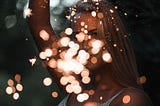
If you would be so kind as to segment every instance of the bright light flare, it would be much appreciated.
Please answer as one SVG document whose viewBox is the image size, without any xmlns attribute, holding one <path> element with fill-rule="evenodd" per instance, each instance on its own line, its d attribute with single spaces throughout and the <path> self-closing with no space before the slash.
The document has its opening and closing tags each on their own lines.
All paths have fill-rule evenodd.
<svg viewBox="0 0 160 106">
<path fill-rule="evenodd" d="M 14 84 L 14 81 L 11 79 L 8 80 L 8 85 L 11 86 L 15 85 Z"/>
<path fill-rule="evenodd" d="M 76 34 L 77 41 L 82 42 L 83 42 L 85 38 L 85 34 L 82 32 L 78 33 L 80 34 Z"/>
<path fill-rule="evenodd" d="M 23 86 L 21 84 L 17 84 L 16 87 L 16 88 L 18 91 L 22 91 L 23 90 Z"/>
<path fill-rule="evenodd" d="M 43 80 L 43 84 L 46 86 L 50 86 L 52 83 L 52 79 L 48 77 Z"/>
<path fill-rule="evenodd" d="M 91 83 L 89 82 L 91 81 L 90 77 L 89 77 L 86 76 L 82 78 L 82 82 L 85 84 Z"/>
<path fill-rule="evenodd" d="M 6 89 L 6 93 L 9 95 L 13 93 L 13 91 L 12 87 L 7 87 Z"/>
<path fill-rule="evenodd" d="M 32 16 L 32 10 L 29 8 L 28 8 L 24 10 L 24 15 L 25 17 L 29 17 Z"/>
<path fill-rule="evenodd" d="M 21 80 L 21 75 L 20 74 L 16 74 L 15 77 L 15 79 L 19 84 Z"/>
<path fill-rule="evenodd" d="M 51 57 L 52 55 L 52 50 L 48 48 L 48 50 L 47 48 L 44 52 L 46 57 Z"/>
<path fill-rule="evenodd" d="M 71 35 L 73 32 L 72 28 L 67 28 L 66 27 L 65 32 L 67 35 Z"/>
<path fill-rule="evenodd" d="M 83 94 L 79 94 L 77 97 L 77 99 L 79 102 L 83 102 L 89 98 L 89 95 L 86 93 L 81 93 Z"/>
<path fill-rule="evenodd" d="M 19 93 L 14 93 L 13 95 L 13 99 L 16 100 L 20 99 L 19 98 Z"/>
<path fill-rule="evenodd" d="M 112 58 L 110 53 L 106 52 L 104 52 L 102 56 L 102 58 L 105 62 L 110 63 L 112 62 Z"/>
<path fill-rule="evenodd" d="M 125 95 L 122 100 L 124 104 L 126 104 L 130 103 L 131 99 L 130 95 Z"/>
<path fill-rule="evenodd" d="M 93 17 L 96 17 L 97 13 L 94 11 L 92 11 L 91 14 Z"/>
<path fill-rule="evenodd" d="M 33 59 L 29 59 L 29 63 L 30 62 L 32 66 L 36 63 L 36 58 L 31 58 Z"/>
<path fill-rule="evenodd" d="M 53 98 L 57 98 L 58 97 L 58 93 L 56 92 L 52 92 L 52 96 Z"/>
</svg>

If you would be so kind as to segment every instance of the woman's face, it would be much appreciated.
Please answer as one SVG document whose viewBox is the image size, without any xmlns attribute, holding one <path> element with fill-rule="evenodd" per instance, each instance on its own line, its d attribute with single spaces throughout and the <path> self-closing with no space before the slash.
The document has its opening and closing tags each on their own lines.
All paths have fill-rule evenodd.
<svg viewBox="0 0 160 106">
<path fill-rule="evenodd" d="M 83 33 L 89 36 L 91 36 L 91 39 L 83 42 L 82 41 L 83 45 L 82 43 L 83 46 L 82 49 L 86 49 L 86 46 L 89 46 L 89 43 L 95 40 L 91 40 L 94 39 L 96 39 L 100 41 L 101 44 L 100 45 L 103 46 L 104 45 L 104 41 L 102 39 L 98 39 L 96 38 L 100 38 L 98 34 L 97 35 L 98 29 L 98 23 L 101 22 L 97 19 L 98 18 L 90 13 L 92 12 L 84 12 L 77 14 L 73 21 L 72 27 L 73 25 L 73 30 L 76 34 L 81 33 Z M 96 70 L 98 67 L 98 71 L 100 67 L 105 64 L 105 63 L 102 58 L 103 53 L 102 48 L 103 47 L 101 47 L 98 53 L 94 54 L 90 51 L 89 50 L 90 56 L 90 58 L 86 66 L 88 69 L 92 70 Z M 96 51 L 98 48 L 95 50 Z M 96 44 L 98 45 L 100 44 Z"/>
</svg>

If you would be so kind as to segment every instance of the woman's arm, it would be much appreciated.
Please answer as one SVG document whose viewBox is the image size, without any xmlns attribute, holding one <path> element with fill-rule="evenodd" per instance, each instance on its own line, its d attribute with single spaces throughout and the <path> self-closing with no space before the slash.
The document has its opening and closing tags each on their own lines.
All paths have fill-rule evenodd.
<svg viewBox="0 0 160 106">
<path fill-rule="evenodd" d="M 50 22 L 50 17 L 49 4 L 49 0 L 30 0 L 29 6 L 29 9 L 33 10 L 32 11 L 32 15 L 29 17 L 27 19 L 32 35 L 35 41 L 40 52 L 44 51 L 47 48 L 52 48 L 52 44 L 56 42 L 57 42 L 58 38 L 56 37 L 55 33 L 52 28 Z M 59 86 L 59 87 L 63 88 L 62 87 L 60 83 L 59 80 L 62 75 L 58 72 L 48 67 L 47 64 L 46 65 L 50 73 L 54 78 Z M 45 60 L 43 61 L 46 63 L 47 63 Z"/>
</svg>

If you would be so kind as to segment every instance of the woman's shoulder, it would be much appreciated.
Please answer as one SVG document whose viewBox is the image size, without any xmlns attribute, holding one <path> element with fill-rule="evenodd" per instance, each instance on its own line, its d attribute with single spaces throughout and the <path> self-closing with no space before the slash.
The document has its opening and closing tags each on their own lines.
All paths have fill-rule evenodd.
<svg viewBox="0 0 160 106">
<path fill-rule="evenodd" d="M 141 89 L 133 88 L 124 88 L 123 93 L 122 91 L 121 95 L 119 95 L 111 105 L 112 106 L 153 106 L 151 101 L 147 94 Z"/>
</svg>

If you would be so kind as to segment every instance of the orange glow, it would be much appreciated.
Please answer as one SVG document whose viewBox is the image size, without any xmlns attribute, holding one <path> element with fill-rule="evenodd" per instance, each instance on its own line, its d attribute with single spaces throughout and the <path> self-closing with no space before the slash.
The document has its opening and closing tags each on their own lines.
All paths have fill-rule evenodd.
<svg viewBox="0 0 160 106">
<path fill-rule="evenodd" d="M 53 48 L 52 50 L 52 54 L 53 56 L 57 55 L 58 52 L 56 48 Z"/>
<path fill-rule="evenodd" d="M 89 90 L 88 94 L 91 95 L 92 95 L 96 92 L 93 90 Z"/>
<path fill-rule="evenodd" d="M 41 30 L 39 33 L 40 36 L 44 41 L 48 41 L 50 36 L 45 30 Z"/>
<path fill-rule="evenodd" d="M 103 13 L 98 13 L 98 18 L 102 19 L 104 17 Z"/>
<path fill-rule="evenodd" d="M 68 93 L 72 93 L 73 92 L 73 88 L 72 88 L 71 84 L 69 84 L 66 86 L 66 90 Z"/>
<path fill-rule="evenodd" d="M 52 97 L 57 98 L 58 97 L 58 93 L 56 92 L 52 92 Z"/>
<path fill-rule="evenodd" d="M 48 63 L 48 66 L 52 68 L 56 68 L 57 64 L 56 60 L 52 58 Z"/>
<path fill-rule="evenodd" d="M 17 84 L 16 87 L 16 88 L 18 91 L 22 91 L 23 90 L 23 86 L 21 84 Z"/>
<path fill-rule="evenodd" d="M 89 74 L 89 70 L 88 69 L 84 69 L 81 73 L 81 77 L 86 77 L 87 76 L 88 78 Z"/>
<path fill-rule="evenodd" d="M 80 34 L 76 34 L 77 41 L 82 42 L 83 42 L 85 38 L 85 34 L 82 32 L 78 33 Z"/>
<path fill-rule="evenodd" d="M 91 50 L 92 54 L 98 54 L 100 50 L 99 48 L 92 48 Z"/>
<path fill-rule="evenodd" d="M 94 102 L 88 102 L 83 105 L 85 106 L 102 106 L 98 103 Z"/>
<path fill-rule="evenodd" d="M 16 92 L 16 88 L 14 86 L 10 87 L 12 88 L 12 93 L 15 93 Z"/>
<path fill-rule="evenodd" d="M 122 100 L 124 104 L 128 104 L 131 100 L 131 99 L 130 95 L 126 95 L 122 98 L 124 99 Z"/>
<path fill-rule="evenodd" d="M 15 77 L 15 79 L 19 84 L 21 80 L 21 75 L 20 74 L 16 74 Z"/>
<path fill-rule="evenodd" d="M 85 24 L 85 22 L 81 22 L 81 26 L 84 26 Z"/>
<path fill-rule="evenodd" d="M 45 52 L 41 52 L 40 51 L 39 56 L 41 59 L 46 59 L 47 58 Z"/>
<path fill-rule="evenodd" d="M 142 77 L 138 78 L 138 83 L 142 84 L 146 83 L 147 79 L 145 76 L 140 76 Z"/>
<path fill-rule="evenodd" d="M 97 58 L 96 57 L 92 57 L 91 60 L 92 63 L 95 64 L 97 63 Z"/>
<path fill-rule="evenodd" d="M 11 86 L 15 85 L 14 84 L 14 81 L 11 79 L 8 80 L 8 85 Z"/>
<path fill-rule="evenodd" d="M 60 83 L 63 85 L 67 85 L 68 81 L 68 77 L 64 76 L 62 78 L 61 76 Z"/>
<path fill-rule="evenodd" d="M 43 80 L 43 84 L 46 86 L 50 86 L 52 83 L 52 79 L 48 77 Z"/>
</svg>

